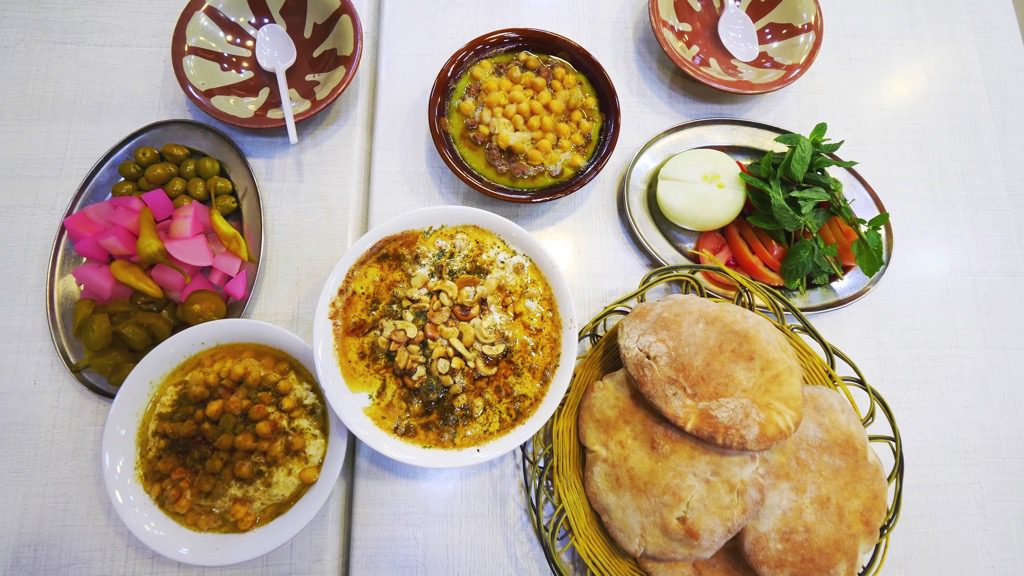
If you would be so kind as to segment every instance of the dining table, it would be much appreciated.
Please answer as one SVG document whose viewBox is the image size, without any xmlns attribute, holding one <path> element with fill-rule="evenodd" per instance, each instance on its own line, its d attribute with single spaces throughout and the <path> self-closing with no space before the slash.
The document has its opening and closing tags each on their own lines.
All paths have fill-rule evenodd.
<svg viewBox="0 0 1024 576">
<path fill-rule="evenodd" d="M 363 57 L 353 81 L 331 106 L 298 124 L 298 144 L 289 144 L 284 128 L 246 130 L 210 117 L 185 97 L 172 72 L 171 35 L 185 2 L 36 1 L 0 4 L 1 76 L 6 82 L 0 105 L 0 214 L 0 266 L 0 367 L 0 574 L 149 575 L 219 574 L 490 575 L 548 574 L 551 570 L 531 519 L 520 450 L 471 467 L 440 469 L 403 465 L 350 436 L 346 461 L 329 500 L 309 524 L 287 543 L 253 560 L 217 568 L 191 567 L 147 549 L 123 524 L 105 490 L 99 452 L 110 401 L 79 385 L 56 354 L 46 321 L 47 272 L 51 249 L 70 199 L 95 162 L 122 137 L 156 120 L 190 118 L 228 133 L 248 157 L 262 194 L 264 243 L 261 270 L 245 316 L 279 325 L 311 342 L 316 303 L 329 273 L 359 236 L 388 218 L 417 208 L 444 205 L 470 206 L 496 213 L 522 226 L 544 246 L 567 277 L 580 323 L 631 290 L 658 264 L 638 245 L 623 209 L 624 172 L 639 149 L 652 137 L 684 122 L 709 118 L 740 118 L 805 134 L 823 120 L 891 214 L 893 253 L 884 277 L 869 294 L 847 306 L 809 316 L 817 331 L 850 357 L 890 405 L 902 435 L 905 471 L 901 512 L 887 552 L 882 574 L 1023 574 L 1024 568 L 1024 340 L 1024 187 L 1012 171 L 1024 165 L 1024 44 L 1012 0 L 819 0 L 825 32 L 817 58 L 796 83 L 756 96 L 723 92 L 693 80 L 667 57 L 652 32 L 647 2 L 635 0 L 446 0 L 353 0 L 363 29 Z M 428 129 L 428 98 L 437 73 L 453 53 L 476 36 L 504 28 L 537 28 L 565 35 L 599 60 L 615 86 L 621 110 L 619 139 L 604 169 L 580 191 L 551 202 L 521 205 L 483 196 L 457 178 L 437 153 Z"/>
</svg>

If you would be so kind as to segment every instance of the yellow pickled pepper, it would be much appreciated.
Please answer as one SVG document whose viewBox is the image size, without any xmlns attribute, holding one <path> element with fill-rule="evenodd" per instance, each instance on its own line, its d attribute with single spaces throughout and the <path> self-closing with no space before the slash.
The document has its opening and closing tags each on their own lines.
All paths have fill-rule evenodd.
<svg viewBox="0 0 1024 576">
<path fill-rule="evenodd" d="M 227 250 L 238 257 L 244 262 L 249 260 L 249 253 L 246 241 L 238 230 L 231 226 L 216 207 L 216 202 L 215 191 L 211 189 L 210 214 L 210 221 L 215 233 Z"/>
<path fill-rule="evenodd" d="M 172 268 L 184 277 L 186 284 L 190 282 L 190 277 L 185 271 L 171 261 L 164 245 L 157 232 L 155 219 L 149 207 L 143 207 L 139 215 L 139 233 L 136 245 L 137 253 L 141 261 L 146 264 L 155 264 L 160 263 Z"/>
<path fill-rule="evenodd" d="M 109 264 L 110 271 L 114 278 L 120 282 L 150 297 L 160 299 L 164 297 L 164 293 L 158 284 L 141 268 L 137 265 L 127 260 L 114 260 Z"/>
</svg>

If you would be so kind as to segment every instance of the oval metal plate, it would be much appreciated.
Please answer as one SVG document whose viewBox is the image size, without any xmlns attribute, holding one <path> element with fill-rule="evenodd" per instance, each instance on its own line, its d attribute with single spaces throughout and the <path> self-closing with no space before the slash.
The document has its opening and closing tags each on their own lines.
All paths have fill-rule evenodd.
<svg viewBox="0 0 1024 576">
<path fill-rule="evenodd" d="M 700 233 L 678 227 L 664 217 L 657 206 L 656 195 L 657 174 L 664 163 L 677 153 L 693 148 L 713 148 L 727 153 L 737 160 L 748 162 L 759 159 L 767 149 L 784 152 L 785 146 L 774 141 L 775 137 L 788 131 L 761 123 L 732 119 L 704 119 L 681 124 L 655 136 L 640 149 L 628 167 L 623 182 L 623 205 L 628 222 L 639 245 L 657 261 L 664 265 L 697 263 L 688 257 Z M 784 290 L 784 294 L 804 312 L 811 313 L 837 309 L 860 299 L 878 284 L 890 264 L 893 247 L 892 224 L 887 224 L 882 232 L 884 263 L 879 272 L 869 279 L 857 268 L 828 285 L 814 288 L 803 294 Z M 832 168 L 829 173 L 843 183 L 844 191 L 858 217 L 868 220 L 886 209 L 880 199 L 864 178 L 853 169 Z M 715 292 L 713 285 L 705 284 L 710 291 Z"/>
<path fill-rule="evenodd" d="M 246 299 L 229 304 L 227 316 L 237 318 L 243 314 L 258 277 L 263 246 L 261 201 L 255 177 L 241 149 L 224 133 L 208 125 L 188 120 L 167 120 L 148 125 L 132 133 L 112 147 L 93 167 L 76 192 L 62 218 L 53 244 L 47 278 L 47 313 L 52 340 L 57 351 L 68 370 L 83 386 L 103 396 L 113 397 L 119 388 L 109 384 L 105 378 L 89 370 L 74 372 L 71 367 L 84 356 L 84 347 L 71 333 L 74 306 L 81 290 L 70 273 L 85 260 L 75 252 L 63 226 L 63 219 L 85 206 L 110 198 L 110 187 L 119 179 L 117 165 L 129 156 L 135 147 L 146 145 L 158 148 L 172 141 L 217 158 L 235 185 L 240 207 L 242 228 L 249 245 L 254 266 L 249 282 Z"/>
</svg>

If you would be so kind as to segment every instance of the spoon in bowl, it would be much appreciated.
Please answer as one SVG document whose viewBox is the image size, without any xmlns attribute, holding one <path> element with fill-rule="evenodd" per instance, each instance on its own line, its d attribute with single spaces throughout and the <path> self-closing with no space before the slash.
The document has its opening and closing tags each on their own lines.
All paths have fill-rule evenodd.
<svg viewBox="0 0 1024 576">
<path fill-rule="evenodd" d="M 281 98 L 282 108 L 286 123 L 289 140 L 291 144 L 297 144 L 297 136 L 291 102 L 285 72 L 296 61 L 296 47 L 284 28 L 274 23 L 265 25 L 258 30 L 256 41 L 256 54 L 257 60 L 261 67 L 269 72 L 275 73 Z"/>
<path fill-rule="evenodd" d="M 760 51 L 755 27 L 750 17 L 731 0 L 724 0 L 724 7 L 718 23 L 718 33 L 723 44 L 734 57 L 743 62 L 749 62 L 757 58 Z"/>
</svg>

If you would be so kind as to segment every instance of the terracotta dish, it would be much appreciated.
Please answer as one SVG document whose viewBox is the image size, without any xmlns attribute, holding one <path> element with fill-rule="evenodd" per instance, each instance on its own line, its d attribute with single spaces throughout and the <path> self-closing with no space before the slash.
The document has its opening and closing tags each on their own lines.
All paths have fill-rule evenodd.
<svg viewBox="0 0 1024 576">
<path fill-rule="evenodd" d="M 599 173 L 612 153 L 618 138 L 620 112 L 616 91 L 605 70 L 590 53 L 568 38 L 546 31 L 534 29 L 506 29 L 489 33 L 472 40 L 453 54 L 439 71 L 429 98 L 428 109 L 428 122 L 433 142 L 445 164 L 464 182 L 475 190 L 492 197 L 512 202 L 527 203 L 543 202 L 563 197 L 580 189 Z M 525 51 L 562 58 L 586 77 L 593 86 L 596 93 L 600 110 L 605 115 L 597 146 L 587 164 L 568 180 L 545 188 L 530 190 L 518 189 L 494 183 L 476 172 L 462 159 L 445 127 L 449 102 L 456 82 L 474 64 L 483 58 L 509 52 Z"/>
<path fill-rule="evenodd" d="M 256 31 L 264 24 L 275 22 L 286 28 L 298 51 L 296 63 L 286 72 L 296 121 L 301 121 L 316 114 L 340 95 L 351 81 L 359 65 L 362 47 L 362 31 L 359 18 L 350 0 L 333 1 L 323 0 L 277 3 L 239 1 L 211 3 L 202 0 L 191 0 L 183 11 L 174 30 L 171 49 L 175 76 L 186 95 L 204 112 L 224 122 L 247 128 L 271 128 L 285 125 L 275 76 L 259 67 L 254 54 Z"/>
<path fill-rule="evenodd" d="M 745 94 L 765 93 L 783 88 L 798 79 L 813 63 L 821 46 L 823 31 L 821 10 L 817 0 L 742 0 L 740 6 L 753 21 L 757 32 L 760 52 L 755 60 L 745 63 L 733 58 L 721 42 L 717 28 L 723 0 L 649 0 L 649 15 L 654 34 L 664 51 L 676 65 L 698 81 L 724 91 Z"/>
</svg>

